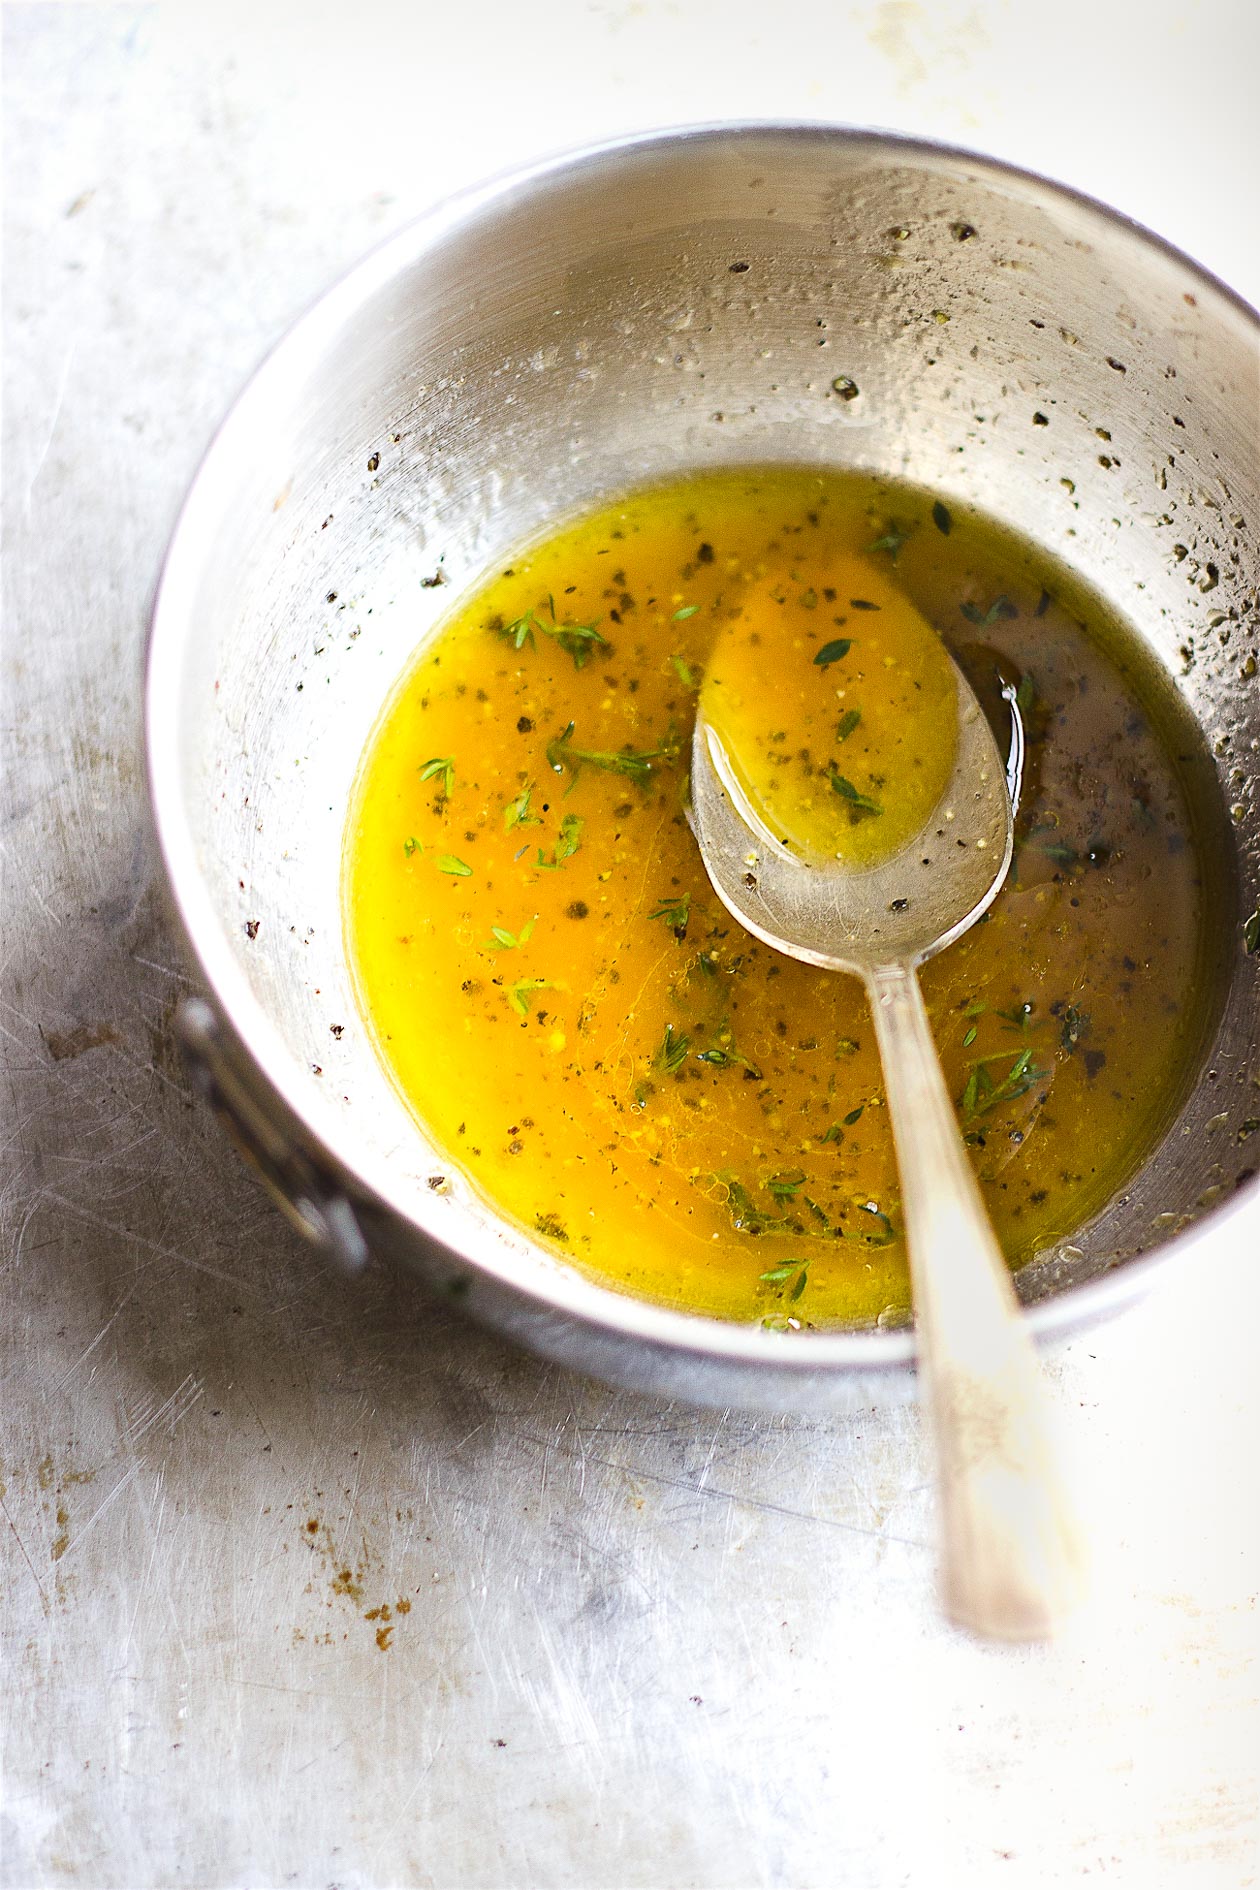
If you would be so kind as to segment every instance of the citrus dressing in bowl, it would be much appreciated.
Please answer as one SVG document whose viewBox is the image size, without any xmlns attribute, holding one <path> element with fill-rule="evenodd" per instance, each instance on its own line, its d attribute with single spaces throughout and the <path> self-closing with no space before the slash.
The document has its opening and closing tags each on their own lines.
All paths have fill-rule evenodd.
<svg viewBox="0 0 1260 1890">
<path fill-rule="evenodd" d="M 993 1224 L 1013 1265 L 1073 1232 L 1126 1182 L 1187 1091 L 1213 996 L 1198 818 L 1178 764 L 1189 740 L 1138 641 L 1042 554 L 961 507 L 859 475 L 766 467 L 692 478 L 624 498 L 505 559 L 462 597 L 401 679 L 368 744 L 347 826 L 344 873 L 348 957 L 381 1058 L 444 1158 L 506 1216 L 600 1281 L 675 1306 L 793 1329 L 900 1320 L 909 1302 L 896 1169 L 871 1022 L 859 981 L 789 960 L 746 934 L 713 894 L 686 821 L 686 761 L 700 688 L 740 756 L 742 782 L 790 845 L 868 862 L 923 825 L 950 771 L 956 727 L 952 652 L 1006 741 L 1010 716 L 999 686 L 1015 687 L 1029 742 L 1012 870 L 984 919 L 923 969 L 923 986 L 946 1077 Z"/>
</svg>

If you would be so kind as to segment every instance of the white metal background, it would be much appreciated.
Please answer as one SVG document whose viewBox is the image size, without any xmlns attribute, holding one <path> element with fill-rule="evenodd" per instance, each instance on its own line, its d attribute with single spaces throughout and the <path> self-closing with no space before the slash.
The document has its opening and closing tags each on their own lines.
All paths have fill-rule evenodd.
<svg viewBox="0 0 1260 1890">
<path fill-rule="evenodd" d="M 446 190 L 529 154 L 637 125 L 774 112 L 881 124 L 973 144 L 1088 189 L 1149 223 L 1257 298 L 1256 13 L 1244 0 L 923 0 L 604 0 L 212 5 L 196 8 L 5 6 L 3 901 L 0 1096 L 2 1647 L 5 1735 L 0 1782 L 0 1882 L 7 1886 L 384 1886 L 984 1890 L 1081 1882 L 1156 1890 L 1239 1890 L 1257 1877 L 1260 1374 L 1255 1370 L 1260 1234 L 1121 1321 L 1072 1345 L 1059 1363 L 1100 1563 L 1094 1615 L 1052 1652 L 982 1652 L 940 1625 L 933 1609 L 930 1505 L 913 1410 L 821 1421 L 716 1416 L 619 1394 L 511 1354 L 381 1272 L 352 1287 L 325 1276 L 255 1192 L 188 1091 L 168 1030 L 186 976 L 164 927 L 147 840 L 139 746 L 139 664 L 147 601 L 177 503 L 217 417 L 285 323 L 365 247 Z"/>
</svg>

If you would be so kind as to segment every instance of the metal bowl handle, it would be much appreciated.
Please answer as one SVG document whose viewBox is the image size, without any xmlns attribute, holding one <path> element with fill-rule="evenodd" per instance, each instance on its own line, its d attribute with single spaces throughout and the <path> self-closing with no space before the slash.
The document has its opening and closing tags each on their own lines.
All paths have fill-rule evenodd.
<svg viewBox="0 0 1260 1890">
<path fill-rule="evenodd" d="M 175 1016 L 175 1030 L 195 1088 L 210 1105 L 239 1154 L 292 1226 L 333 1264 L 348 1275 L 358 1274 L 368 1264 L 369 1250 L 353 1207 L 330 1173 L 286 1134 L 262 1103 L 230 1051 L 220 1019 L 210 1004 L 198 996 L 182 999 Z"/>
</svg>

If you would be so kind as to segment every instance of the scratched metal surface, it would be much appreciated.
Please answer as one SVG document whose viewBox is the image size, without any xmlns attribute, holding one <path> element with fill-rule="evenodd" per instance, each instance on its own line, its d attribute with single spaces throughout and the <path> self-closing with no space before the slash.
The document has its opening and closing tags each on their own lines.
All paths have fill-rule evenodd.
<svg viewBox="0 0 1260 1890">
<path fill-rule="evenodd" d="M 828 47 L 834 11 L 800 0 L 776 8 L 784 71 L 768 69 L 754 15 L 714 39 L 718 11 L 557 3 L 401 25 L 386 6 L 358 8 L 353 42 L 328 11 L 251 24 L 249 13 L 6 7 L 5 494 L 2 1229 L 3 1744 L 0 1879 L 7 1886 L 619 1886 L 1120 1884 L 1234 1889 L 1256 1878 L 1258 1532 L 1255 1514 L 1257 1238 L 1058 1356 L 1099 1563 L 1096 1612 L 1052 1653 L 982 1653 L 938 1625 L 932 1605 L 931 1513 L 910 1409 L 821 1421 L 715 1416 L 611 1392 L 506 1351 L 381 1272 L 352 1287 L 326 1277 L 243 1179 L 177 1066 L 168 1025 L 185 978 L 164 924 L 146 837 L 138 743 L 137 674 L 147 596 L 181 490 L 230 393 L 294 311 L 370 241 L 451 184 L 537 147 L 622 124 L 758 110 L 858 116 L 984 143 L 1110 194 L 1255 292 L 1230 259 L 1249 172 L 1242 9 L 1144 8 L 1123 94 L 1091 148 L 1091 82 L 1070 153 L 1055 144 L 1055 109 L 1011 95 L 1031 10 L 858 6 Z M 1173 54 L 1213 197 L 1156 188 L 1132 143 L 1168 105 Z M 1043 74 L 1075 77 L 1085 28 L 1101 61 L 1123 49 L 1111 22 L 1069 5 L 1041 54 Z M 519 71 L 547 74 L 538 123 L 521 131 Z"/>
</svg>

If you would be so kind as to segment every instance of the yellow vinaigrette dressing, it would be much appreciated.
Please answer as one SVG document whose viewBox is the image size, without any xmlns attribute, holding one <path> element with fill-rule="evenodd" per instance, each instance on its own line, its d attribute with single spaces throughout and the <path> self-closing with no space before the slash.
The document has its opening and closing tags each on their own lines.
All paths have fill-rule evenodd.
<svg viewBox="0 0 1260 1890">
<path fill-rule="evenodd" d="M 624 1290 L 706 1313 L 789 1328 L 897 1320 L 909 1302 L 895 1164 L 873 1033 L 859 982 L 787 959 L 747 936 L 711 892 L 684 814 L 688 747 L 698 694 L 739 748 L 745 788 L 793 843 L 861 863 L 918 831 L 952 767 L 956 706 L 942 634 L 1006 738 L 1000 681 L 1017 684 L 1029 749 L 1012 873 L 986 918 L 924 970 L 923 983 L 947 1079 L 995 1227 L 1013 1265 L 1072 1231 L 1108 1200 L 1141 1159 L 1184 1092 L 1208 1005 L 1200 859 L 1159 693 L 1130 642 L 1041 557 L 987 522 L 860 476 L 773 468 L 695 478 L 628 498 L 524 551 L 463 600 L 399 685 L 369 743 L 347 828 L 345 876 L 348 947 L 364 1012 L 397 1085 L 438 1146 L 493 1203 L 584 1271 Z"/>
</svg>

